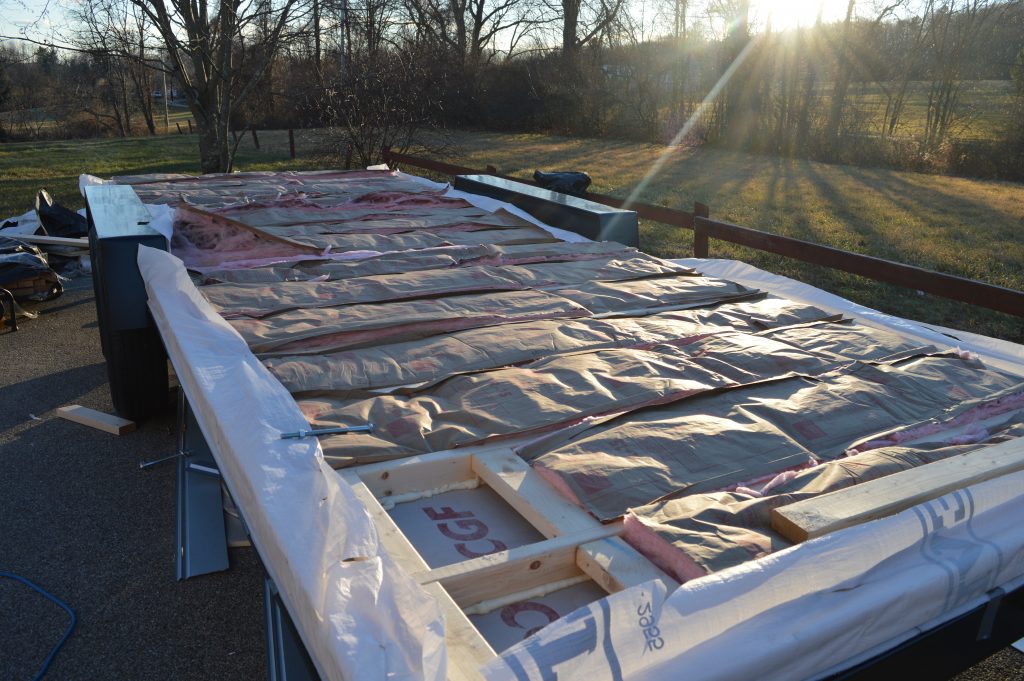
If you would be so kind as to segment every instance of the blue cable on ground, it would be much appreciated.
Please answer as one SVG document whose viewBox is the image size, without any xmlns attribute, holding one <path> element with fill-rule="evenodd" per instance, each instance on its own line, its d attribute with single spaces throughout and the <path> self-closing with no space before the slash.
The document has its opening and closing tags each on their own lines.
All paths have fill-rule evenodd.
<svg viewBox="0 0 1024 681">
<path fill-rule="evenodd" d="M 45 674 L 49 666 L 59 650 L 71 634 L 76 624 L 77 620 L 76 615 L 68 605 L 31 581 L 20 576 L 12 573 L 0 571 L 0 577 L 10 578 L 20 582 L 28 586 L 54 603 L 66 611 L 70 618 L 69 624 L 60 640 L 55 644 L 39 670 L 33 678 L 33 681 L 39 681 Z"/>
</svg>

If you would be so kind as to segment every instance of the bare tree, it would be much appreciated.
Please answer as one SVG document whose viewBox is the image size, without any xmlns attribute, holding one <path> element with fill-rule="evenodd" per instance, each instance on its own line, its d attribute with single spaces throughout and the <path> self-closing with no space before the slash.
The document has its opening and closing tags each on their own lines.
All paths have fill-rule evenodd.
<svg viewBox="0 0 1024 681">
<path fill-rule="evenodd" d="M 132 114 L 137 111 L 142 114 L 149 134 L 156 134 L 152 90 L 152 78 L 161 66 L 159 59 L 147 57 L 147 22 L 144 14 L 132 6 L 97 2 L 84 4 L 71 13 L 81 27 L 75 41 L 78 47 L 88 52 L 103 73 L 98 87 L 100 96 L 110 109 L 109 117 L 113 119 L 121 136 L 130 135 Z M 106 114 L 93 111 L 100 118 Z"/>
<path fill-rule="evenodd" d="M 296 37 L 291 24 L 301 25 L 302 13 L 307 9 L 296 0 L 221 0 L 211 7 L 206 0 L 128 0 L 148 17 L 161 40 L 171 69 L 181 84 L 198 129 L 200 165 L 203 172 L 226 172 L 232 168 L 235 149 L 230 142 L 230 123 L 233 110 L 247 99 L 262 79 L 281 45 Z M 90 0 L 94 2 L 115 2 L 119 0 Z"/>
<path fill-rule="evenodd" d="M 931 147 L 941 143 L 962 114 L 960 110 L 960 101 L 965 80 L 970 74 L 965 73 L 970 48 L 979 40 L 981 34 L 1010 4 L 985 0 L 960 0 L 951 2 L 932 13 L 929 30 L 932 53 L 930 61 L 931 75 L 928 94 L 924 141 L 927 146 Z"/>
<path fill-rule="evenodd" d="M 562 55 L 565 62 L 571 69 L 576 66 L 580 50 L 601 36 L 616 19 L 625 6 L 625 0 L 557 0 L 557 4 L 549 0 L 545 0 L 549 9 L 557 16 L 561 23 Z"/>
<path fill-rule="evenodd" d="M 484 63 L 496 52 L 495 42 L 499 35 L 506 33 L 521 37 L 524 28 L 535 22 L 522 10 L 527 0 L 404 0 L 406 12 L 420 41 L 437 47 L 462 67 L 474 68 Z"/>
</svg>

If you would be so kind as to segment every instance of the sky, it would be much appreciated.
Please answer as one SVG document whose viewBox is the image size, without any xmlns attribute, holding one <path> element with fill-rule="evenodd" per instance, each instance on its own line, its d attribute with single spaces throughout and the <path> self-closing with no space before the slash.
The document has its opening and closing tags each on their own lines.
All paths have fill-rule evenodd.
<svg viewBox="0 0 1024 681">
<path fill-rule="evenodd" d="M 29 36 L 38 40 L 53 40 L 53 32 L 58 32 L 68 24 L 62 7 L 77 0 L 0 0 L 0 35 L 16 36 L 27 30 Z M 751 0 L 751 22 L 754 27 L 764 28 L 770 15 L 773 30 L 782 30 L 800 25 L 808 26 L 813 24 L 821 4 L 824 22 L 842 20 L 845 15 L 847 0 Z M 861 14 L 870 13 L 874 0 L 860 0 L 857 7 Z"/>
<path fill-rule="evenodd" d="M 759 26 L 765 26 L 768 15 L 771 15 L 772 27 L 776 30 L 794 27 L 798 25 L 807 26 L 811 25 L 815 22 L 820 4 L 822 4 L 823 22 L 842 20 L 845 16 L 847 0 L 826 0 L 822 3 L 818 0 L 752 0 L 751 5 L 752 21 Z M 860 2 L 866 9 L 871 3 Z"/>
</svg>

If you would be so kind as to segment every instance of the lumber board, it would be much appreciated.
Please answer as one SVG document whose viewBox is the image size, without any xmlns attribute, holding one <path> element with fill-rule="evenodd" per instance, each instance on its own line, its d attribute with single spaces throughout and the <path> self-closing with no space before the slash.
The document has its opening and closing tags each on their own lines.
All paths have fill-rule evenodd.
<svg viewBox="0 0 1024 681">
<path fill-rule="evenodd" d="M 532 600 L 557 591 L 591 581 L 588 575 L 579 573 L 560 580 L 543 584 L 536 587 L 513 593 L 503 595 L 495 598 L 479 602 L 463 609 L 467 616 L 477 615 L 483 615 L 504 607 L 518 603 Z"/>
<path fill-rule="evenodd" d="M 965 487 L 1024 469 L 1024 437 L 1012 440 L 907 470 L 774 509 L 771 515 L 771 527 L 790 541 L 798 543 L 848 527 L 896 514 L 911 507 Z"/>
<path fill-rule="evenodd" d="M 540 532 L 549 538 L 569 533 L 586 531 L 600 524 L 596 519 L 560 495 L 511 449 L 506 448 L 498 451 L 474 454 L 471 464 L 476 474 Z"/>
<path fill-rule="evenodd" d="M 78 238 L 57 237 L 45 235 L 16 235 L 14 238 L 25 242 L 39 245 L 62 246 L 69 246 L 84 249 L 87 253 L 89 246 L 88 239 L 84 237 Z"/>
<path fill-rule="evenodd" d="M 57 409 L 56 414 L 61 418 L 117 435 L 121 435 L 136 430 L 135 422 L 78 405 L 68 405 Z"/>
<path fill-rule="evenodd" d="M 466 482 L 477 478 L 471 466 L 471 458 L 468 452 L 445 451 L 362 466 L 352 469 L 378 500 L 422 491 L 442 489 L 446 486 Z"/>
<path fill-rule="evenodd" d="M 602 525 L 595 518 L 560 495 L 524 461 L 509 449 L 501 451 L 474 454 L 473 467 L 478 476 L 545 536 L 550 537 L 582 532 Z M 610 537 L 582 545 L 577 548 L 576 564 L 603 588 L 611 593 L 652 580 L 660 580 L 670 588 L 677 586 L 667 575 L 619 537 Z"/>
<path fill-rule="evenodd" d="M 595 580 L 599 586 L 611 594 L 652 580 L 662 582 L 670 592 L 676 588 L 678 584 L 621 538 L 616 536 L 587 543 L 578 547 L 576 559 L 578 566 Z"/>
<path fill-rule="evenodd" d="M 622 529 L 620 524 L 600 526 L 588 531 L 554 538 L 521 546 L 413 575 L 422 584 L 439 582 L 458 604 L 464 609 L 495 598 L 523 592 L 583 574 L 576 562 L 577 546 L 620 533 Z"/>
<path fill-rule="evenodd" d="M 442 610 L 445 622 L 445 633 L 448 655 L 447 678 L 451 681 L 474 680 L 483 679 L 478 669 L 496 656 L 494 651 L 447 592 L 438 583 L 427 583 L 422 586 L 438 603 Z M 380 542 L 391 558 L 409 574 L 428 571 L 429 567 L 354 470 L 337 471 L 368 510 L 374 522 Z"/>
</svg>

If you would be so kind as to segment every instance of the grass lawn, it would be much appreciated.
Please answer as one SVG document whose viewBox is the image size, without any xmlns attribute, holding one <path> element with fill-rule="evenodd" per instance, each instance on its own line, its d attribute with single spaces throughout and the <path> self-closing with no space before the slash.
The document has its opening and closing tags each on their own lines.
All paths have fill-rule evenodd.
<svg viewBox="0 0 1024 681">
<path fill-rule="evenodd" d="M 1024 185 L 817 163 L 704 148 L 670 151 L 665 164 L 638 195 L 637 200 L 690 210 L 694 201 L 707 203 L 716 219 L 1024 290 Z M 76 180 L 83 171 L 100 176 L 157 172 L 198 172 L 195 137 L 172 135 L 167 137 L 0 145 L 0 217 L 20 214 L 31 207 L 35 191 L 44 186 L 69 207 L 82 207 Z M 585 170 L 594 178 L 593 191 L 625 197 L 639 184 L 664 147 L 626 142 L 562 138 L 554 136 L 469 132 L 456 135 L 456 147 L 443 159 L 479 168 L 491 163 L 505 174 L 528 176 L 535 170 Z M 712 240 L 711 257 L 735 258 L 812 284 L 875 308 L 907 317 L 1024 343 L 1024 320 L 839 273 Z M 257 152 L 248 136 L 239 147 L 238 170 L 338 167 L 337 160 L 322 155 L 323 145 L 314 133 L 295 133 L 299 159 L 289 160 L 286 132 L 260 132 L 261 150 Z M 653 223 L 640 225 L 643 250 L 665 258 L 691 255 L 692 233 Z"/>
<path fill-rule="evenodd" d="M 102 177 L 146 173 L 199 173 L 197 136 L 172 134 L 167 136 L 0 144 L 0 219 L 23 213 L 32 208 L 35 194 L 41 188 L 47 188 L 58 202 L 76 209 L 85 205 L 78 191 L 79 174 L 87 173 Z M 237 170 L 293 169 L 323 166 L 328 159 L 311 159 L 318 148 L 317 143 L 307 135 L 296 133 L 298 159 L 289 159 L 286 131 L 260 133 L 261 151 L 256 151 L 249 135 L 240 142 L 236 165 Z"/>
</svg>

